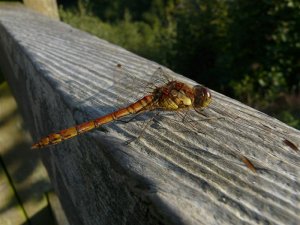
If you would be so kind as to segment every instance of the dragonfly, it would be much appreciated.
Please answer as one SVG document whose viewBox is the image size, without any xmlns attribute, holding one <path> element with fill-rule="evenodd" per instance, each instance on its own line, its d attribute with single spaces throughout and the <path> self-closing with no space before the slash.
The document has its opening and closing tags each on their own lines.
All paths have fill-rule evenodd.
<svg viewBox="0 0 300 225">
<path fill-rule="evenodd" d="M 104 125 L 130 115 L 136 115 L 144 112 L 155 111 L 153 110 L 168 111 L 195 110 L 198 113 L 211 104 L 212 96 L 210 90 L 206 87 L 202 85 L 192 85 L 176 80 L 168 80 L 167 82 L 160 84 L 154 84 L 153 90 L 138 100 L 128 105 L 113 112 L 95 119 L 48 135 L 42 138 L 36 143 L 31 146 L 32 149 L 37 149 L 57 144 L 65 140 L 75 137 L 80 134 L 87 132 Z M 165 73 L 160 66 L 154 73 L 164 75 Z M 119 63 L 116 67 L 122 67 Z"/>
</svg>

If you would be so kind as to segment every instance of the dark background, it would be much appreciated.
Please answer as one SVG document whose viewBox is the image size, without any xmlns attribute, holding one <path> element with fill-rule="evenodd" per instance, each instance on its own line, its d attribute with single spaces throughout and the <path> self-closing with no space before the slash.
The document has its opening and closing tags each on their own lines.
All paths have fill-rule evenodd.
<svg viewBox="0 0 300 225">
<path fill-rule="evenodd" d="M 300 129 L 300 0 L 294 0 L 161 0 L 126 0 L 58 0 L 60 17 L 63 21 L 123 47 L 140 55 L 160 63 L 213 89 L 230 96 L 280 119 L 292 126 Z"/>
</svg>

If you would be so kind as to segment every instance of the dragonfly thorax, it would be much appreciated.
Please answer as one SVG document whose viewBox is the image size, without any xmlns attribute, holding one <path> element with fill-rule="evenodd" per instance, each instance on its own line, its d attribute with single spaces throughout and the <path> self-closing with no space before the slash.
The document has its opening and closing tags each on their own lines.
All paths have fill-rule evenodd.
<svg viewBox="0 0 300 225">
<path fill-rule="evenodd" d="M 157 88 L 156 88 L 153 94 L 154 95 L 157 102 L 158 106 L 167 110 L 175 110 L 185 108 L 190 108 L 192 105 L 193 100 L 192 99 L 192 88 L 191 88 L 183 83 L 176 81 L 172 81 L 161 87 Z"/>
<path fill-rule="evenodd" d="M 171 92 L 172 100 L 180 107 L 178 108 L 188 107 L 192 105 L 192 99 L 182 90 L 172 90 Z"/>
</svg>

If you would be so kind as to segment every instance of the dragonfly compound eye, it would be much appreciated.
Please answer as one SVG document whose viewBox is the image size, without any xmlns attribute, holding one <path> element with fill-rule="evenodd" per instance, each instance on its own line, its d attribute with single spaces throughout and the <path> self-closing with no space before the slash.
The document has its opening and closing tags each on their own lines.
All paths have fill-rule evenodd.
<svg viewBox="0 0 300 225">
<path fill-rule="evenodd" d="M 206 107 L 210 104 L 211 100 L 211 94 L 208 88 L 204 87 L 200 85 L 196 85 L 193 87 L 194 93 L 194 100 L 193 105 L 195 109 L 201 109 Z"/>
</svg>

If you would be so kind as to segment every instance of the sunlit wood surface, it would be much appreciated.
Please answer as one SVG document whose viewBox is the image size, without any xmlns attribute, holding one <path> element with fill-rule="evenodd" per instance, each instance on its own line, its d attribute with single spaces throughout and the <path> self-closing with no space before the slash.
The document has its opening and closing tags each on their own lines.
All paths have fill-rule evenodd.
<svg viewBox="0 0 300 225">
<path fill-rule="evenodd" d="M 38 153 L 30 150 L 30 144 L 31 140 L 28 132 L 25 128 L 24 123 L 19 112 L 15 101 L 6 82 L 0 83 L 0 225 L 21 225 L 26 224 L 37 225 L 41 224 L 49 225 L 53 225 L 54 219 L 49 206 L 47 194 L 51 189 L 51 185 L 45 169 L 43 166 Z"/>
<path fill-rule="evenodd" d="M 59 20 L 58 10 L 57 1 L 55 0 L 25 0 L 23 1 L 25 6 L 38 12 L 44 15 L 51 17 L 52 19 Z"/>
<path fill-rule="evenodd" d="M 102 128 L 54 146 L 40 150 L 54 187 L 59 195 L 71 224 L 155 224 L 159 222 L 166 224 L 300 224 L 300 132 L 279 121 L 236 101 L 213 91 L 213 103 L 191 124 L 183 123 L 181 117 L 176 120 L 161 117 L 147 128 L 140 139 L 128 145 L 123 144 L 128 140 L 138 135 L 144 125 L 153 114 L 142 115 L 127 123 L 119 122 L 108 124 Z M 116 109 L 120 99 L 126 99 L 130 94 L 129 83 L 125 83 L 123 88 L 113 88 L 120 78 L 115 72 L 117 64 L 125 65 L 140 79 L 147 80 L 159 65 L 136 55 L 89 34 L 79 31 L 61 22 L 52 21 L 29 10 L 19 9 L 0 9 L 0 42 L 2 62 L 6 67 L 6 76 L 16 96 L 21 109 L 35 141 L 50 133 L 109 113 Z M 244 156 L 254 164 L 256 173 L 249 169 L 243 161 Z M 176 79 L 185 80 L 185 78 L 170 72 Z"/>
</svg>

